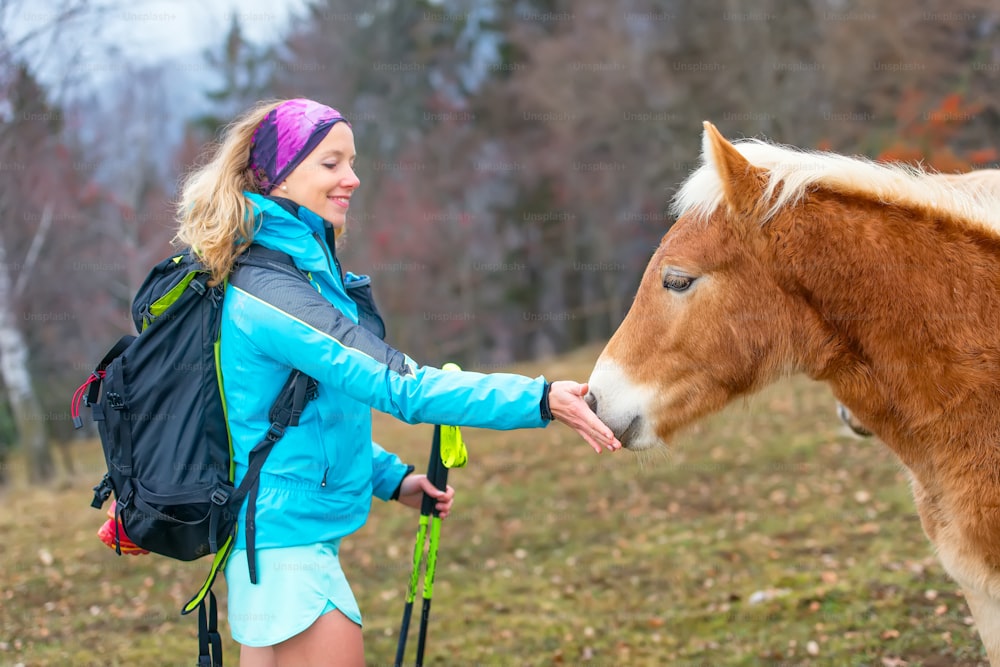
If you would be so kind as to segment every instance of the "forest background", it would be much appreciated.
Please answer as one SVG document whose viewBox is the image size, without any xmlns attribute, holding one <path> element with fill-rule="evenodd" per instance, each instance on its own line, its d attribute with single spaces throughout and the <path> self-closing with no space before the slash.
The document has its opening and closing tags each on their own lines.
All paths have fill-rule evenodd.
<svg viewBox="0 0 1000 667">
<path fill-rule="evenodd" d="M 228 121 L 258 99 L 306 95 L 344 111 L 354 127 L 362 187 L 352 203 L 350 234 L 340 256 L 347 269 L 372 275 L 392 344 L 425 364 L 453 361 L 485 372 L 516 361 L 535 360 L 607 339 L 627 311 L 645 264 L 672 221 L 666 211 L 675 188 L 698 165 L 701 121 L 710 119 L 730 138 L 757 136 L 796 146 L 914 162 L 948 172 L 995 166 L 1000 128 L 1000 7 L 985 0 L 861 1 L 606 0 L 325 0 L 233 10 L 224 18 L 205 19 L 215 43 L 194 56 L 155 55 L 181 32 L 168 4 L 74 0 L 0 1 L 0 382 L 0 485 L 19 464 L 35 482 L 72 470 L 69 397 L 113 340 L 130 329 L 129 301 L 150 266 L 170 252 L 178 182 Z M 147 41 L 151 57 L 135 58 L 116 44 L 111 26 Z M 8 457 L 20 445 L 25 456 Z"/>
</svg>

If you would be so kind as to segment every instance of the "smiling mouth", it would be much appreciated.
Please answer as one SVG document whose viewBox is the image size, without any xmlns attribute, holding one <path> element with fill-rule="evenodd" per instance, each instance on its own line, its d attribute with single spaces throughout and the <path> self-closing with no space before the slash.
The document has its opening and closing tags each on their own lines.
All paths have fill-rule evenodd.
<svg viewBox="0 0 1000 667">
<path fill-rule="evenodd" d="M 328 199 L 338 206 L 345 209 L 349 208 L 349 197 L 328 197 Z"/>
</svg>

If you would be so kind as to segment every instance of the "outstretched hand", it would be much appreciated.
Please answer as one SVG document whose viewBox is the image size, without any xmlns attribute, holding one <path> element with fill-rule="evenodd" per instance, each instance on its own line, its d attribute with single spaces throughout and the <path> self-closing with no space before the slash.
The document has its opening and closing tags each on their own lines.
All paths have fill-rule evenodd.
<svg viewBox="0 0 1000 667">
<path fill-rule="evenodd" d="M 405 477 L 401 483 L 398 501 L 408 506 L 420 510 L 425 492 L 436 500 L 435 508 L 441 518 L 447 517 L 452 507 L 455 491 L 449 484 L 446 491 L 439 491 L 424 474 L 410 474 Z"/>
<path fill-rule="evenodd" d="M 554 418 L 570 427 L 585 439 L 598 454 L 604 447 L 611 451 L 619 450 L 622 446 L 609 427 L 604 424 L 589 407 L 584 399 L 588 391 L 588 385 L 569 381 L 558 381 L 551 383 L 549 391 L 549 408 Z"/>
</svg>

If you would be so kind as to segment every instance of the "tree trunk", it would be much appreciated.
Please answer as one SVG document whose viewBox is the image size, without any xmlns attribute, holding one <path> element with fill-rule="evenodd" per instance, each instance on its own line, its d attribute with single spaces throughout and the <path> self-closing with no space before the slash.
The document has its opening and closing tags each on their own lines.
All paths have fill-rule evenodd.
<svg viewBox="0 0 1000 667">
<path fill-rule="evenodd" d="M 34 392 L 28 367 L 28 347 L 14 310 L 13 287 L 8 273 L 3 267 L 7 266 L 6 246 L 0 237 L 0 375 L 7 389 L 19 442 L 26 452 L 29 480 L 33 482 L 44 482 L 53 479 L 55 469 L 47 436 L 43 410 Z"/>
</svg>

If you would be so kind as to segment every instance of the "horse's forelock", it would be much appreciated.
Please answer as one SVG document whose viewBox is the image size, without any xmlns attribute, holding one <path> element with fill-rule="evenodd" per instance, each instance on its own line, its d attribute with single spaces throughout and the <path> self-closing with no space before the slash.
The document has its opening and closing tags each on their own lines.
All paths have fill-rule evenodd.
<svg viewBox="0 0 1000 667">
<path fill-rule="evenodd" d="M 670 209 L 672 215 L 677 218 L 687 214 L 702 218 L 706 218 L 715 212 L 718 207 L 722 205 L 724 199 L 722 183 L 714 167 L 706 164 L 700 167 L 687 178 L 673 198 Z"/>
</svg>

